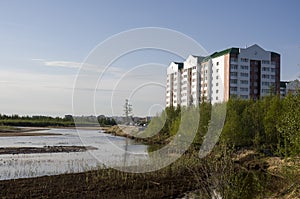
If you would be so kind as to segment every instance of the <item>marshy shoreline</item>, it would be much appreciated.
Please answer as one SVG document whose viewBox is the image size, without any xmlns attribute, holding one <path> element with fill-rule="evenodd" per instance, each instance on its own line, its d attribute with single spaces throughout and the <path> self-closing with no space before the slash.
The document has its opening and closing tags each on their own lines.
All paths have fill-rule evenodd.
<svg viewBox="0 0 300 199">
<path fill-rule="evenodd" d="M 259 189 L 262 197 L 277 198 L 296 198 L 300 195 L 299 191 L 300 185 L 300 170 L 299 166 L 300 160 L 299 158 L 295 164 L 293 161 L 287 161 L 282 158 L 269 156 L 254 149 L 250 149 L 240 148 L 239 150 L 230 152 L 226 154 L 224 149 L 219 146 L 207 157 L 201 160 L 198 156 L 198 149 L 191 149 L 178 160 L 170 165 L 155 172 L 143 173 L 127 173 L 110 168 L 100 168 L 84 172 L 76 173 L 68 173 L 56 175 L 27 178 L 23 178 L 0 181 L 0 198 L 109 198 L 205 198 L 214 196 L 212 191 L 217 190 L 222 196 L 239 194 L 239 191 L 244 191 L 243 183 L 247 182 L 247 194 L 252 195 Z M 32 153 L 79 152 L 94 149 L 83 146 L 56 146 L 50 147 L 47 146 L 38 148 L 33 147 L 29 148 L 25 147 L 15 148 L 0 148 L 0 153 L 5 154 Z M 98 127 L 87 127 L 90 130 L 107 130 L 103 133 L 108 133 L 117 136 L 131 138 L 132 131 L 120 131 L 118 125 L 110 128 L 102 129 Z M 28 133 L 40 133 L 47 136 L 47 132 L 34 132 L 48 129 L 47 128 L 28 128 L 22 132 L 13 132 L 20 135 Z M 133 133 L 133 139 L 138 142 L 144 139 L 137 140 Z M 76 127 L 66 127 L 62 129 L 73 129 Z M 12 128 L 11 131 L 1 133 L 13 133 Z M 86 127 L 79 127 L 78 129 L 86 129 Z"/>
<path fill-rule="evenodd" d="M 300 194 L 298 188 L 300 183 L 295 179 L 290 179 L 280 170 L 287 164 L 291 164 L 291 162 L 286 162 L 275 157 L 268 157 L 251 150 L 242 150 L 234 152 L 234 156 L 228 156 L 218 157 L 217 154 L 212 154 L 204 159 L 200 159 L 197 155 L 189 153 L 184 155 L 178 160 L 170 165 L 157 171 L 146 173 L 128 173 L 109 168 L 101 168 L 85 172 L 64 174 L 31 178 L 25 178 L 0 181 L 0 196 L 4 198 L 106 198 L 207 198 L 207 196 L 213 196 L 212 188 L 222 192 L 221 195 L 226 196 L 229 192 L 244 189 L 241 183 L 246 179 L 248 183 L 248 189 L 255 189 L 256 184 L 261 184 L 265 190 L 263 195 L 272 198 L 297 198 Z M 294 177 L 300 177 L 298 172 Z M 214 177 L 222 178 L 222 181 Z M 232 187 L 227 187 L 230 183 Z"/>
<path fill-rule="evenodd" d="M 79 152 L 84 152 L 88 150 L 96 150 L 97 148 L 89 146 L 45 146 L 43 147 L 0 147 L 0 155 L 7 154 L 25 154 L 44 153 L 60 153 Z"/>
</svg>

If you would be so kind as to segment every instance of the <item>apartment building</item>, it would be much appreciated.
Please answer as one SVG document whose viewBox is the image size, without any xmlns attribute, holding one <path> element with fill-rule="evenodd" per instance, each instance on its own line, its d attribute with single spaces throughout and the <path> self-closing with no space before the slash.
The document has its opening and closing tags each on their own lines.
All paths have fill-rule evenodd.
<svg viewBox="0 0 300 199">
<path fill-rule="evenodd" d="M 235 97 L 245 99 L 256 99 L 268 95 L 272 92 L 276 93 L 280 93 L 280 56 L 278 53 L 267 51 L 256 44 L 247 48 L 231 48 L 218 52 L 216 52 L 207 57 L 203 57 L 190 55 L 183 63 L 172 62 L 167 70 L 166 106 L 176 105 L 188 106 L 193 104 L 196 105 L 202 100 L 210 101 L 212 104 L 226 101 L 231 97 Z"/>
<path fill-rule="evenodd" d="M 173 62 L 170 65 L 167 70 L 167 78 L 166 101 L 166 106 L 175 106 L 179 105 L 186 106 L 195 105 L 199 104 L 200 100 L 200 84 L 199 86 L 200 78 L 200 64 L 203 57 L 196 56 L 190 55 L 183 63 Z"/>
</svg>

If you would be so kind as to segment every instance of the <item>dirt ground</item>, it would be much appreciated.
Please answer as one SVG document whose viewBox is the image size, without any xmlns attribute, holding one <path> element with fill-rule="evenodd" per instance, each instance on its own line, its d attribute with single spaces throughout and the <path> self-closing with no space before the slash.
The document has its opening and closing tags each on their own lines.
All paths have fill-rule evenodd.
<svg viewBox="0 0 300 199">
<path fill-rule="evenodd" d="M 89 147 L 81 146 L 45 146 L 43 147 L 0 147 L 0 154 L 23 154 L 42 153 L 49 153 L 74 152 L 83 152 L 89 150 L 93 150 L 97 148 L 93 147 L 87 146 Z"/>
<path fill-rule="evenodd" d="M 36 132 L 39 131 L 48 130 L 48 128 L 32 127 L 28 127 L 16 128 L 12 127 L 11 129 L 1 129 L 0 127 L 0 137 L 7 137 L 24 136 L 43 136 L 56 135 L 60 135 L 62 134 L 50 133 L 46 133 Z"/>
<path fill-rule="evenodd" d="M 108 170 L 104 170 L 92 171 L 83 173 L 71 174 L 66 174 L 55 176 L 50 176 L 26 179 L 0 181 L 0 198 L 173 198 L 182 197 L 182 194 L 189 190 L 193 190 L 196 186 L 196 180 L 194 175 L 190 172 L 178 173 L 173 175 L 155 174 L 125 174 L 121 172 L 109 169 Z"/>
</svg>

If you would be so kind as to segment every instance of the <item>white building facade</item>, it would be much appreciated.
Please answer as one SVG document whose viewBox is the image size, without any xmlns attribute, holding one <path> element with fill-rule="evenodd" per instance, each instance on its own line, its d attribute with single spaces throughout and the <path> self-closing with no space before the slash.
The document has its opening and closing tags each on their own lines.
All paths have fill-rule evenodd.
<svg viewBox="0 0 300 199">
<path fill-rule="evenodd" d="M 280 55 L 277 53 L 266 51 L 257 45 L 254 45 L 247 48 L 231 48 L 218 52 L 214 53 L 208 57 L 190 56 L 182 63 L 178 63 L 172 62 L 167 70 L 167 85 L 166 106 L 172 106 L 183 105 L 181 106 L 198 105 L 203 99 L 212 103 L 212 104 L 227 101 L 231 97 L 235 97 L 245 99 L 253 99 L 255 100 L 268 95 L 272 92 L 275 93 L 280 93 Z"/>
</svg>

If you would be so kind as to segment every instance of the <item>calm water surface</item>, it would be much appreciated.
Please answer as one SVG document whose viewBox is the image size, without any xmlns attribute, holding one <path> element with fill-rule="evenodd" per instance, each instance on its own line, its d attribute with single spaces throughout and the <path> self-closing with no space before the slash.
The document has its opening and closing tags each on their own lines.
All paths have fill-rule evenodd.
<svg viewBox="0 0 300 199">
<path fill-rule="evenodd" d="M 32 147 L 55 146 L 91 146 L 99 149 L 85 152 L 59 153 L 26 154 L 6 155 L 0 155 L 0 180 L 33 177 L 48 175 L 53 175 L 65 173 L 70 173 L 86 171 L 105 166 L 107 167 L 112 166 L 136 165 L 141 161 L 146 160 L 148 156 L 147 150 L 147 146 L 136 144 L 132 141 L 122 137 L 117 137 L 102 133 L 97 130 L 56 129 L 49 129 L 51 130 L 40 131 L 46 133 L 58 133 L 63 135 L 41 136 L 7 137 L 0 137 L 0 147 Z"/>
</svg>

